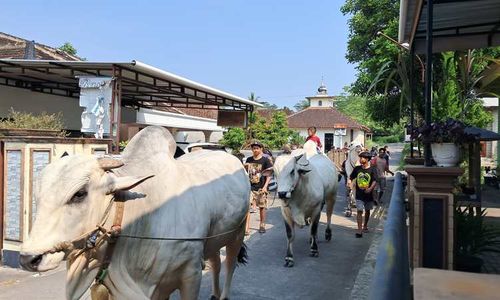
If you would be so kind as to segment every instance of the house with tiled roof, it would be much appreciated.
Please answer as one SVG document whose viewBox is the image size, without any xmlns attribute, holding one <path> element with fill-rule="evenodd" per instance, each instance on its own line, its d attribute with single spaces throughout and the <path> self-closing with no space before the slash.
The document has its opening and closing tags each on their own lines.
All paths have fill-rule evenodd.
<svg viewBox="0 0 500 300">
<path fill-rule="evenodd" d="M 49 60 L 81 61 L 82 59 L 76 55 L 72 55 L 59 49 L 25 39 L 0 32 L 0 59 L 26 59 Z"/>
<path fill-rule="evenodd" d="M 301 136 L 307 137 L 307 129 L 310 127 L 316 127 L 317 131 L 316 135 L 320 138 L 323 146 L 322 150 L 326 153 L 333 148 L 342 148 L 345 142 L 349 143 L 356 140 L 365 145 L 366 136 L 370 133 L 370 129 L 344 114 L 339 111 L 335 108 L 335 97 L 328 95 L 326 86 L 322 83 L 318 89 L 318 93 L 314 96 L 306 97 L 310 105 L 309 107 L 287 117 L 289 128 L 297 130 Z"/>
</svg>

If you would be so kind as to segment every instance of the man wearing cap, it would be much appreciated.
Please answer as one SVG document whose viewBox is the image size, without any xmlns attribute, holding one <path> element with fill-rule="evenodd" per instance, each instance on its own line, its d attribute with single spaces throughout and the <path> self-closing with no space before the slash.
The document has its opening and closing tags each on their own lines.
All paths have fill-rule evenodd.
<svg viewBox="0 0 500 300">
<path fill-rule="evenodd" d="M 370 210 L 372 210 L 374 201 L 373 196 L 373 191 L 377 184 L 377 170 L 370 165 L 371 153 L 364 151 L 359 154 L 360 166 L 356 166 L 350 175 L 348 183 L 352 186 L 353 180 L 355 180 L 354 186 L 352 188 L 357 192 L 355 193 L 357 212 L 357 216 L 358 232 L 354 235 L 358 238 L 362 238 L 363 232 L 368 232 L 368 229 L 367 225 L 370 217 Z M 363 222 L 363 209 L 365 214 L 364 219 L 364 225 Z"/>
<path fill-rule="evenodd" d="M 245 167 L 249 175 L 251 186 L 251 197 L 250 202 L 255 204 L 259 207 L 260 215 L 260 220 L 259 233 L 265 233 L 265 221 L 266 215 L 268 187 L 271 177 L 272 169 L 273 165 L 269 158 L 263 156 L 263 145 L 258 141 L 252 141 L 251 147 L 253 155 L 246 160 Z M 247 214 L 246 230 L 246 234 L 249 234 L 249 214 Z"/>
</svg>

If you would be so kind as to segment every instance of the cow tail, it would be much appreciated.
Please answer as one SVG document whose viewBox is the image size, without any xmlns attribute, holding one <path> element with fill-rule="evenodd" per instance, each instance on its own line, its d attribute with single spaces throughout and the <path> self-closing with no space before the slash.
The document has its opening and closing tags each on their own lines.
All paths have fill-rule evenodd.
<svg viewBox="0 0 500 300">
<path fill-rule="evenodd" d="M 245 243 L 242 243 L 242 245 L 238 254 L 237 259 L 238 264 L 242 264 L 243 265 L 247 264 L 248 260 L 248 258 L 247 247 Z"/>
</svg>

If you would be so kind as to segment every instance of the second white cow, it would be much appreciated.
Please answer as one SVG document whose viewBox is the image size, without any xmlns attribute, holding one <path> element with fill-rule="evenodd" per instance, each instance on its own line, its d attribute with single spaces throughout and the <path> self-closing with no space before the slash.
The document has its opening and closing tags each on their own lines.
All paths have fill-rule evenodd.
<svg viewBox="0 0 500 300">
<path fill-rule="evenodd" d="M 331 229 L 331 218 L 336 198 L 336 194 L 338 185 L 337 176 L 337 172 L 333 163 L 330 159 L 324 155 L 318 154 L 311 155 L 307 150 L 310 142 L 307 142 L 303 150 L 294 151 L 292 154 L 279 156 L 276 161 L 274 169 L 277 178 L 278 186 L 277 193 L 282 202 L 281 208 L 285 223 L 287 238 L 288 238 L 287 253 L 285 259 L 285 267 L 294 267 L 294 262 L 292 244 L 295 236 L 294 227 L 297 225 L 302 228 L 310 218 L 311 222 L 310 227 L 310 246 L 311 256 L 316 257 L 319 255 L 317 240 L 317 232 L 322 208 L 326 203 L 327 223 L 327 227 L 325 233 L 325 240 L 330 241 L 332 236 Z"/>
</svg>

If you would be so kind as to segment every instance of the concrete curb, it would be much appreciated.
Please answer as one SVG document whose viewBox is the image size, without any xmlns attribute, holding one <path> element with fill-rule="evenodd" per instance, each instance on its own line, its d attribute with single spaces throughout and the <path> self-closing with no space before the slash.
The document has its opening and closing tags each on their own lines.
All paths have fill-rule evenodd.
<svg viewBox="0 0 500 300">
<path fill-rule="evenodd" d="M 370 287 L 374 272 L 378 250 L 380 244 L 382 240 L 384 226 L 385 224 L 387 212 L 387 208 L 385 205 L 383 210 L 378 223 L 373 232 L 374 236 L 371 244 L 368 250 L 363 263 L 357 274 L 354 284 L 351 291 L 350 299 L 359 300 L 368 299 L 370 290 Z M 390 203 L 385 202 L 387 206 Z"/>
</svg>

